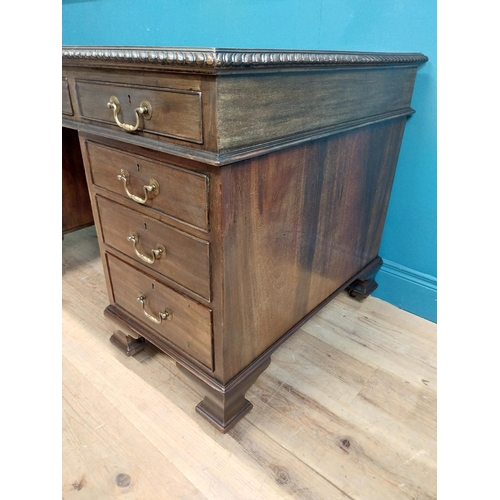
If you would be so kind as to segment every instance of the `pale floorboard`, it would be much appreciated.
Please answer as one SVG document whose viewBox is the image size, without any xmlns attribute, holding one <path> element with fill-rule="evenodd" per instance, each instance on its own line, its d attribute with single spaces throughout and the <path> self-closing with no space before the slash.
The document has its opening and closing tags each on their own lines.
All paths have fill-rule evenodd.
<svg viewBox="0 0 500 500">
<path fill-rule="evenodd" d="M 144 500 L 183 499 L 231 499 L 420 500 L 436 498 L 436 325 L 371 297 L 359 303 L 343 293 L 324 308 L 275 352 L 270 366 L 246 395 L 254 405 L 253 410 L 225 436 L 219 433 L 193 410 L 201 398 L 181 377 L 171 359 L 150 345 L 135 357 L 126 357 L 108 341 L 114 327 L 102 316 L 108 300 L 94 227 L 66 235 L 63 241 L 62 327 L 63 333 L 63 444 L 62 496 L 65 500 L 82 499 L 95 500 L 116 498 Z"/>
</svg>

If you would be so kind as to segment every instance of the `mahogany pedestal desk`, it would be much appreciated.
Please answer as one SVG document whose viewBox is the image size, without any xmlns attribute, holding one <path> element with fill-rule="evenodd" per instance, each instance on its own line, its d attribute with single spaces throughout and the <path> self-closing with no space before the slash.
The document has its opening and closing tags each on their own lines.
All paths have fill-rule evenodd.
<svg viewBox="0 0 500 500">
<path fill-rule="evenodd" d="M 117 328 L 111 339 L 130 356 L 142 349 L 147 340 L 175 359 L 178 367 L 204 395 L 196 410 L 224 433 L 252 408 L 244 394 L 270 363 L 272 352 L 312 315 L 337 294 L 346 289 L 354 296 L 365 297 L 377 287 L 374 277 L 382 262 L 378 253 L 405 123 L 412 111 L 410 105 L 417 68 L 428 59 L 422 54 L 350 53 L 315 51 L 101 47 L 63 47 L 62 112 L 66 140 L 78 138 L 98 237 L 110 303 L 104 312 Z"/>
</svg>

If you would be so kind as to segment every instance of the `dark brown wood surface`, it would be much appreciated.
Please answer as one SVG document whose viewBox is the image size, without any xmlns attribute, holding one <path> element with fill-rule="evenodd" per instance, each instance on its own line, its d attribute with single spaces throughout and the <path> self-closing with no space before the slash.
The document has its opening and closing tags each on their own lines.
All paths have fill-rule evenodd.
<svg viewBox="0 0 500 500">
<path fill-rule="evenodd" d="M 268 356 L 255 363 L 239 377 L 236 378 L 231 384 L 215 386 L 211 385 L 209 386 L 201 379 L 195 376 L 181 364 L 178 362 L 177 367 L 199 391 L 205 398 L 196 406 L 196 410 L 222 433 L 226 433 L 245 415 L 251 410 L 253 406 L 244 396 L 248 390 L 262 373 L 270 364 L 271 358 Z"/>
<path fill-rule="evenodd" d="M 134 110 L 139 107 L 142 100 L 147 100 L 152 106 L 152 115 L 150 119 L 141 119 L 141 130 L 163 136 L 199 143 L 203 143 L 201 91 L 167 89 L 160 87 L 132 86 L 118 85 L 113 83 L 76 80 L 76 86 L 80 113 L 82 118 L 102 122 L 115 123 L 113 112 L 107 105 L 111 96 L 117 96 L 121 107 L 118 117 L 120 122 L 134 125 L 136 121 L 136 114 Z"/>
<path fill-rule="evenodd" d="M 262 62 L 263 68 L 235 64 L 233 71 L 221 61 L 218 70 L 225 68 L 224 78 L 212 72 L 200 71 L 194 74 L 172 70 L 169 66 L 145 65 L 137 58 L 137 70 L 122 64 L 124 55 L 118 60 L 107 59 L 106 65 L 114 70 L 105 71 L 97 55 L 87 60 L 88 68 L 82 67 L 78 58 L 68 59 L 68 85 L 76 107 L 73 119 L 87 132 L 94 132 L 96 127 L 126 141 L 146 144 L 150 147 L 216 164 L 224 164 L 315 137 L 326 136 L 337 131 L 339 127 L 356 127 L 412 112 L 410 107 L 416 71 L 425 55 L 383 56 L 372 55 L 358 60 L 351 54 L 351 61 L 338 55 L 323 64 L 308 64 L 308 57 L 296 68 L 285 59 Z M 151 120 L 141 120 L 139 130 L 129 135 L 114 122 L 112 111 L 106 105 L 112 95 L 117 95 L 122 106 L 120 121 L 130 124 L 136 123 L 135 108 L 146 98 L 154 108 Z"/>
<path fill-rule="evenodd" d="M 63 234 L 91 225 L 94 223 L 89 194 L 80 148 L 78 135 L 76 131 L 68 128 L 62 128 L 62 230 Z"/>
<path fill-rule="evenodd" d="M 224 368 L 223 381 L 229 380 L 279 338 L 312 309 L 377 256 L 398 156 L 405 120 L 399 119 L 300 146 L 222 168 L 223 237 L 224 269 L 223 273 L 224 293 L 224 349 L 234 355 L 223 357 Z"/>
<path fill-rule="evenodd" d="M 219 151 L 225 151 L 288 137 L 361 120 L 367 123 L 381 115 L 409 110 L 410 106 L 416 69 L 403 67 L 392 69 L 373 69 L 366 71 L 344 69 L 333 72 L 317 71 L 264 74 L 257 77 L 236 74 L 220 80 L 217 87 L 219 126 Z"/>
<path fill-rule="evenodd" d="M 119 194 L 128 199 L 123 182 L 116 177 L 125 169 L 129 175 L 128 189 L 131 194 L 144 198 L 144 186 L 150 185 L 151 179 L 157 180 L 159 187 L 159 194 L 155 196 L 148 196 L 148 200 L 144 205 L 169 215 L 181 221 L 203 229 L 208 229 L 208 192 L 209 184 L 207 176 L 198 173 L 176 168 L 162 163 L 152 161 L 148 158 L 130 154 L 115 148 L 109 148 L 90 141 L 86 143 L 91 171 L 92 182 L 97 185 L 115 193 Z"/>
<path fill-rule="evenodd" d="M 180 349 L 211 369 L 213 365 L 211 310 L 204 306 L 174 291 L 157 280 L 133 267 L 108 254 L 107 259 L 112 284 L 113 302 L 142 323 L 144 323 L 174 344 Z M 145 308 L 148 313 L 155 316 L 166 310 L 171 314 L 170 318 L 163 320 L 160 325 L 153 322 L 144 314 L 143 305 L 136 300 L 141 295 L 146 298 Z"/>
<path fill-rule="evenodd" d="M 216 150 L 216 108 L 213 104 L 215 81 L 211 76 L 129 70 L 97 71 L 86 68 L 65 67 L 63 73 L 73 104 L 73 115 L 63 115 L 63 119 L 68 127 L 78 123 L 79 130 L 98 131 L 101 137 L 104 133 L 110 133 L 120 139 L 147 143 L 154 149 L 164 147 L 177 151 Z M 112 94 L 117 96 L 122 108 L 118 116 L 122 123 L 135 124 L 136 120 L 135 110 L 143 99 L 148 100 L 152 107 L 152 115 L 150 120 L 141 119 L 139 129 L 132 133 L 126 132 L 115 123 L 112 110 L 106 106 Z"/>
<path fill-rule="evenodd" d="M 197 238 L 126 207 L 108 200 L 101 196 L 96 196 L 103 234 L 104 243 L 132 258 L 141 265 L 144 265 L 187 288 L 204 298 L 210 301 L 210 276 L 209 245 L 207 241 Z M 127 239 L 132 234 L 136 234 L 138 242 L 136 246 L 141 254 L 151 259 L 151 250 L 156 249 L 159 244 L 165 248 L 164 254 L 154 260 L 151 264 L 143 261 L 135 254 L 133 243 Z"/>
<path fill-rule="evenodd" d="M 68 81 L 66 77 L 62 77 L 62 114 L 65 115 L 72 116 L 73 114 L 73 108 L 69 92 L 69 88 Z"/>
</svg>

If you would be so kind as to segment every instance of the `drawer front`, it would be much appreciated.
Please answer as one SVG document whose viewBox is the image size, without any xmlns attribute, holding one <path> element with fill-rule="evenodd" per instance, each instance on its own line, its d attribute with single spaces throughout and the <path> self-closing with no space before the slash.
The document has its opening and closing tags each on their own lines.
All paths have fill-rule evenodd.
<svg viewBox="0 0 500 500">
<path fill-rule="evenodd" d="M 161 336 L 210 369 L 213 369 L 212 315 L 210 309 L 176 292 L 149 276 L 107 253 L 108 268 L 110 273 L 111 285 L 115 303 L 141 322 L 150 327 Z M 168 313 L 167 319 L 160 319 L 160 313 Z M 144 298 L 142 302 L 138 301 L 139 296 Z"/>
<path fill-rule="evenodd" d="M 101 224 L 105 243 L 169 278 L 206 299 L 210 300 L 209 242 L 192 236 L 107 199 L 97 196 Z"/>
<path fill-rule="evenodd" d="M 112 96 L 117 98 L 120 108 L 117 114 L 118 120 L 122 123 L 136 126 L 137 120 L 137 115 L 135 110 L 141 106 L 141 102 L 147 100 L 151 107 L 151 115 L 148 120 L 140 116 L 138 132 L 152 133 L 160 137 L 171 138 L 201 144 L 203 143 L 202 106 L 202 100 L 201 91 L 159 88 L 144 86 L 123 85 L 114 83 L 75 80 L 79 108 L 81 117 L 88 120 L 113 124 L 119 127 L 116 123 L 113 111 L 108 105 Z"/>
<path fill-rule="evenodd" d="M 73 116 L 73 109 L 72 105 L 69 91 L 69 87 L 67 79 L 64 76 L 62 79 L 62 114 L 64 115 Z"/>
<path fill-rule="evenodd" d="M 134 199 L 137 203 L 147 206 L 201 229 L 208 230 L 208 176 L 153 161 L 143 157 L 127 153 L 91 142 L 87 142 L 87 149 L 93 183 L 98 186 L 128 198 Z M 145 190 L 147 186 L 154 186 L 153 190 L 149 191 Z M 136 197 L 142 201 L 137 201 L 132 197 Z"/>
</svg>

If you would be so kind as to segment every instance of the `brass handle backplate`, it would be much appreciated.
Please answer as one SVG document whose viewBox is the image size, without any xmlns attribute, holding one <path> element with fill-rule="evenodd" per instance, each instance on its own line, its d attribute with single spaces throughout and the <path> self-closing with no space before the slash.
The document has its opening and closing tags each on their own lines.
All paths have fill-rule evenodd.
<svg viewBox="0 0 500 500">
<path fill-rule="evenodd" d="M 128 188 L 128 184 L 130 176 L 127 170 L 121 169 L 119 174 L 117 176 L 118 180 L 123 181 L 125 191 L 128 197 L 134 201 L 140 204 L 144 204 L 150 199 L 159 194 L 160 187 L 158 182 L 154 179 L 150 179 L 150 184 L 143 186 L 144 192 L 144 199 L 131 193 Z"/>
<path fill-rule="evenodd" d="M 141 116 L 147 120 L 151 119 L 152 113 L 152 107 L 150 103 L 146 100 L 142 100 L 139 107 L 134 110 L 136 115 L 136 124 L 132 125 L 121 122 L 118 116 L 121 109 L 120 103 L 117 97 L 113 95 L 107 104 L 108 108 L 113 109 L 113 116 L 115 121 L 118 126 L 128 132 L 133 132 L 139 129 L 140 124 L 140 120 Z"/>
<path fill-rule="evenodd" d="M 146 310 L 146 297 L 142 294 L 137 297 L 137 301 L 141 303 L 143 312 L 146 317 L 151 321 L 156 324 L 161 324 L 165 320 L 172 320 L 172 311 L 165 310 L 155 315 L 152 314 Z"/>
<path fill-rule="evenodd" d="M 166 254 L 166 250 L 163 245 L 159 244 L 153 249 L 151 249 L 151 257 L 143 254 L 138 250 L 137 245 L 139 241 L 139 236 L 135 233 L 131 233 L 127 238 L 128 241 L 132 242 L 135 253 L 141 260 L 149 264 L 154 264 L 157 259 L 159 259 Z"/>
</svg>

